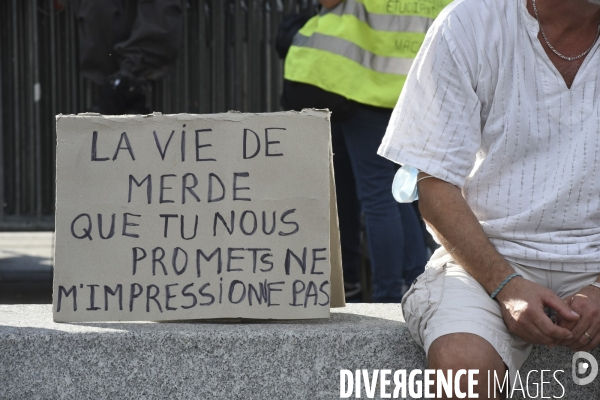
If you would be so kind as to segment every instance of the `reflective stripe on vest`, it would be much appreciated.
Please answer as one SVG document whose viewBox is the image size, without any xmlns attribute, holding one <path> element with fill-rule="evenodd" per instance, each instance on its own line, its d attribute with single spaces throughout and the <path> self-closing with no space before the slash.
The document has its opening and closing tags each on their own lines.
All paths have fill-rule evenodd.
<svg viewBox="0 0 600 400">
<path fill-rule="evenodd" d="M 310 19 L 295 37 L 285 61 L 285 79 L 311 84 L 361 103 L 380 107 L 393 108 L 396 102 L 413 61 L 424 40 L 425 34 L 435 17 L 451 1 L 445 0 L 346 0 L 336 7 Z"/>
</svg>

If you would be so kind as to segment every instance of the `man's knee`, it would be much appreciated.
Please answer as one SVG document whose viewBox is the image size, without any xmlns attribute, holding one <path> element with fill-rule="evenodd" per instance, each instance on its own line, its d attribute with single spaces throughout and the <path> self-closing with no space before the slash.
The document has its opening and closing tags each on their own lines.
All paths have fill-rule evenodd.
<svg viewBox="0 0 600 400">
<path fill-rule="evenodd" d="M 506 368 L 500 356 L 490 343 L 477 335 L 466 333 L 458 333 L 441 336 L 433 342 L 428 351 L 428 368 L 444 371 L 445 380 L 451 379 L 453 385 L 463 393 L 472 392 L 482 394 L 487 394 L 489 385 L 488 376 L 505 376 Z M 465 371 L 456 383 L 455 379 L 456 374 L 461 370 Z M 476 375 L 469 377 L 469 370 L 478 370 Z M 452 374 L 446 374 L 449 369 Z"/>
<path fill-rule="evenodd" d="M 500 356 L 489 342 L 477 335 L 468 333 L 455 333 L 442 336 L 436 339 L 430 347 L 428 354 L 428 360 L 432 369 L 435 365 L 439 365 L 440 369 L 456 367 L 467 368 L 488 367 L 493 368 L 502 362 Z"/>
</svg>

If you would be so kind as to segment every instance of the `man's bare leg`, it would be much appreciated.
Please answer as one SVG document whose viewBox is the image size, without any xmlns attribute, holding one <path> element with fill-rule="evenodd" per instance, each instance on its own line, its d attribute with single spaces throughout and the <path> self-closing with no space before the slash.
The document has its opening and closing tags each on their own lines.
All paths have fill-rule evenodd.
<svg viewBox="0 0 600 400">
<path fill-rule="evenodd" d="M 503 381 L 506 370 L 506 366 L 498 353 L 486 340 L 474 334 L 466 333 L 457 333 L 442 336 L 435 340 L 429 348 L 428 357 L 428 369 L 438 369 L 443 371 L 452 370 L 452 378 L 459 369 L 479 369 L 479 374 L 475 377 L 479 384 L 474 387 L 474 393 L 478 394 L 480 399 L 494 398 L 494 394 L 491 389 L 494 381 L 494 370 L 499 380 Z M 460 382 L 460 389 L 462 393 L 468 394 L 468 375 L 462 375 Z M 490 394 L 488 398 L 488 370 L 492 382 L 490 386 Z M 496 393 L 496 399 L 503 399 L 504 395 Z M 448 399 L 442 389 L 442 397 L 435 398 Z M 456 393 L 453 384 L 453 393 Z"/>
</svg>

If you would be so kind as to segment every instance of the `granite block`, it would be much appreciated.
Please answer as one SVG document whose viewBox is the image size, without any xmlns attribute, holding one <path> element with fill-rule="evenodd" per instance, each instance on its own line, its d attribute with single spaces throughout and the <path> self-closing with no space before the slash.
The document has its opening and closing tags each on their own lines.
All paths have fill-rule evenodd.
<svg viewBox="0 0 600 400">
<path fill-rule="evenodd" d="M 333 309 L 329 320 L 280 321 L 215 321 L 108 323 L 53 323 L 50 305 L 0 305 L 0 399 L 330 399 L 340 398 L 340 370 L 372 369 L 422 369 L 426 367 L 425 352 L 412 341 L 405 325 L 399 305 L 383 304 L 350 304 L 345 308 Z M 530 370 L 564 369 L 565 398 L 600 398 L 600 376 L 588 386 L 576 386 L 571 379 L 571 351 L 536 347 L 521 372 L 523 379 Z M 560 388 L 552 388 L 551 393 L 560 394 Z M 598 359 L 597 349 L 593 354 Z"/>
</svg>

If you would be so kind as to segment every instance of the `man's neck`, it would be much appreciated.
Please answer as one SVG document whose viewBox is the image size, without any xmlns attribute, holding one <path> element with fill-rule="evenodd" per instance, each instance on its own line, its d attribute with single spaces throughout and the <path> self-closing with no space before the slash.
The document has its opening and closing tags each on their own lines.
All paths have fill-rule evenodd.
<svg viewBox="0 0 600 400">
<path fill-rule="evenodd" d="M 600 5 L 597 0 L 535 0 L 539 16 L 540 24 L 546 37 L 539 31 L 538 38 L 547 55 L 563 78 L 567 87 L 570 88 L 580 67 L 585 59 L 585 55 L 573 60 L 566 60 L 554 53 L 557 51 L 568 57 L 575 57 L 582 54 L 593 45 L 597 34 L 600 21 Z M 531 15 L 535 17 L 533 6 L 533 0 L 527 0 L 527 7 Z M 555 50 L 550 49 L 550 42 Z"/>
<path fill-rule="evenodd" d="M 536 0 L 539 17 L 545 28 L 551 29 L 558 33 L 563 34 L 584 29 L 588 29 L 591 27 L 596 28 L 600 20 L 600 0 Z M 528 7 L 535 18 L 532 6 L 532 0 L 528 0 Z"/>
</svg>

